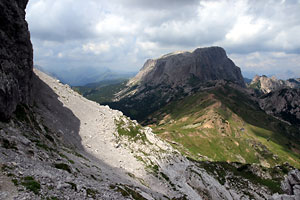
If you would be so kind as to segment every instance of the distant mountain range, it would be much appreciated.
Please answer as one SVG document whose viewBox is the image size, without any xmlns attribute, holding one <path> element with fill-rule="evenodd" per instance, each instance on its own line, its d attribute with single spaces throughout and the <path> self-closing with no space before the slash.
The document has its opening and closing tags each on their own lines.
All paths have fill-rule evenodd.
<svg viewBox="0 0 300 200">
<path fill-rule="evenodd" d="M 256 72 L 252 71 L 242 70 L 242 74 L 244 78 L 250 79 L 252 80 L 256 75 L 272 77 L 273 76 L 277 77 L 278 79 L 287 80 L 285 79 L 295 78 L 299 78 L 300 76 L 300 72 L 298 71 L 299 72 L 289 70 L 285 71 L 271 73 L 269 72 Z"/>
<path fill-rule="evenodd" d="M 57 69 L 53 70 L 49 69 L 45 69 L 44 67 L 35 65 L 37 66 L 34 67 L 45 73 L 60 80 L 62 82 L 72 86 L 82 86 L 90 83 L 94 83 L 104 81 L 114 80 L 121 79 L 128 79 L 136 75 L 136 72 L 126 72 L 118 71 L 118 72 L 105 68 L 86 67 L 67 69 L 69 68 L 63 69 Z"/>
</svg>

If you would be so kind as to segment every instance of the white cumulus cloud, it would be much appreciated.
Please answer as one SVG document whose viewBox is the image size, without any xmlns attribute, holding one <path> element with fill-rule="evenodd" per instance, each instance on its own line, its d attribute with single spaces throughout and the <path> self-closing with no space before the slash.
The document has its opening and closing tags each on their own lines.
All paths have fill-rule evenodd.
<svg viewBox="0 0 300 200">
<path fill-rule="evenodd" d="M 191 50 L 198 47 L 215 45 L 222 46 L 243 71 L 255 71 L 266 74 L 273 71 L 283 72 L 289 70 L 300 74 L 300 42 L 299 38 L 300 32 L 300 2 L 296 0 L 288 0 L 284 1 L 270 0 L 261 1 L 257 0 L 172 0 L 112 0 L 108 1 L 90 0 L 30 0 L 26 11 L 33 43 L 35 56 L 35 63 L 52 69 L 66 67 L 70 68 L 90 66 L 97 67 L 108 67 L 112 69 L 127 71 L 139 70 L 146 59 L 159 56 L 173 51 L 184 50 Z"/>
</svg>

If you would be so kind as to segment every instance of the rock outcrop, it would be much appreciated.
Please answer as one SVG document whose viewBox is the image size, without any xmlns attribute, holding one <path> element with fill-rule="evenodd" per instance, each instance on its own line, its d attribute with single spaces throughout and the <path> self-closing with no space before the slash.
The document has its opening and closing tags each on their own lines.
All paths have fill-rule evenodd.
<svg viewBox="0 0 300 200">
<path fill-rule="evenodd" d="M 300 171 L 297 169 L 289 172 L 287 176 L 285 176 L 284 182 L 283 180 L 281 186 L 282 190 L 287 194 L 274 194 L 270 200 L 296 200 L 300 199 Z"/>
<path fill-rule="evenodd" d="M 200 88 L 205 88 L 214 86 L 217 82 L 228 81 L 235 83 L 243 87 L 245 86 L 244 80 L 241 74 L 240 68 L 235 65 L 227 56 L 225 50 L 219 47 L 210 47 L 206 48 L 199 48 L 191 52 L 177 52 L 168 54 L 156 59 L 147 60 L 143 67 L 138 74 L 127 83 L 127 87 L 117 94 L 116 97 L 115 103 L 108 104 L 113 108 L 123 111 L 127 115 L 136 119 L 141 120 L 148 116 L 152 112 L 174 99 L 179 98 L 190 94 L 194 91 Z"/>
<path fill-rule="evenodd" d="M 277 117 L 291 124 L 300 126 L 300 89 L 282 88 L 284 89 L 277 90 L 264 95 L 260 97 L 259 101 L 260 107 L 264 110 L 269 114 Z"/>
<path fill-rule="evenodd" d="M 6 0 L 4 1 L 0 1 L 0 74 L 0 118 L 4 120 L 8 119 L 15 110 L 18 104 L 27 104 L 30 102 L 31 94 L 31 82 L 33 63 L 33 51 L 27 24 L 25 20 L 25 10 L 28 0 Z"/>
<path fill-rule="evenodd" d="M 299 79 L 294 79 L 282 80 L 278 79 L 275 77 L 274 76 L 270 78 L 266 76 L 260 76 L 256 75 L 251 82 L 249 86 L 259 91 L 264 94 L 284 88 L 300 88 L 300 84 Z"/>
<path fill-rule="evenodd" d="M 249 89 L 252 88 L 254 92 L 258 102 L 262 110 L 263 110 L 268 114 L 274 116 L 279 119 L 288 123 L 291 125 L 295 125 L 300 127 L 300 107 L 299 109 L 300 101 L 300 79 L 294 79 L 282 80 L 278 79 L 274 76 L 270 78 L 264 75 L 262 76 L 255 76 L 249 86 Z"/>
</svg>

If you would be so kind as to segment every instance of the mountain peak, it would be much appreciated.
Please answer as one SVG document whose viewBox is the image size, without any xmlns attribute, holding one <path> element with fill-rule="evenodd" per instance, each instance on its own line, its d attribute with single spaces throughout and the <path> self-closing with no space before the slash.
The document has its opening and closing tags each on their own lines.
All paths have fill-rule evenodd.
<svg viewBox="0 0 300 200">
<path fill-rule="evenodd" d="M 206 47 L 204 48 L 198 48 L 192 51 L 180 51 L 164 55 L 158 58 L 147 60 L 142 68 L 137 75 L 128 82 L 126 87 L 117 94 L 116 95 L 115 102 L 109 104 L 114 108 L 122 110 L 127 115 L 140 120 L 147 116 L 154 110 L 156 110 L 172 100 L 180 98 L 202 89 L 215 86 L 218 82 L 231 82 L 245 88 L 244 80 L 241 74 L 241 70 L 228 58 L 224 49 L 220 47 Z M 140 101 L 140 107 L 132 109 L 132 106 L 137 104 L 135 103 Z"/>
<path fill-rule="evenodd" d="M 137 76 L 129 81 L 128 85 L 145 85 L 145 84 L 153 86 L 163 85 L 167 85 L 173 88 L 176 87 L 184 87 L 213 80 L 229 80 L 238 84 L 244 87 L 244 81 L 239 68 L 228 58 L 224 49 L 220 47 L 207 47 L 203 48 L 198 48 L 193 51 L 178 51 L 164 55 L 156 59 L 151 59 L 147 60 Z"/>
<path fill-rule="evenodd" d="M 210 54 L 213 53 L 215 57 L 216 56 L 223 57 L 227 57 L 226 52 L 222 47 L 216 46 L 212 46 L 210 47 L 198 48 L 193 51 L 193 53 L 206 53 Z"/>
</svg>

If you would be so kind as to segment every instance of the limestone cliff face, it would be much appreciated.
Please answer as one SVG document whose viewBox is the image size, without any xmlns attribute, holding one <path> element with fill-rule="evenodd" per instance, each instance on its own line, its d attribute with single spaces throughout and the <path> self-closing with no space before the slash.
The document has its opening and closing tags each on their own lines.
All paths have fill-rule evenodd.
<svg viewBox="0 0 300 200">
<path fill-rule="evenodd" d="M 250 87 L 256 89 L 265 94 L 274 91 L 284 88 L 300 88 L 300 84 L 299 79 L 294 79 L 282 80 L 278 79 L 275 77 L 274 76 L 270 78 L 266 76 L 258 76 L 258 75 L 254 77 L 250 84 Z"/>
<path fill-rule="evenodd" d="M 225 50 L 219 47 L 209 47 L 207 48 L 199 48 L 191 52 L 178 52 L 165 55 L 157 59 L 151 59 L 146 62 L 140 72 L 129 83 L 129 85 L 140 84 L 147 84 L 153 86 L 161 85 L 164 84 L 173 87 L 191 85 L 195 84 L 199 82 L 204 82 L 212 80 L 220 80 L 222 79 L 229 80 L 244 86 L 244 81 L 240 70 L 227 56 Z"/>
<path fill-rule="evenodd" d="M 292 88 L 282 88 L 284 89 L 277 90 L 264 95 L 260 97 L 259 101 L 260 107 L 268 113 L 277 117 L 294 125 L 300 126 L 300 89 Z"/>
<path fill-rule="evenodd" d="M 32 45 L 30 39 L 30 34 L 28 30 L 28 26 L 25 20 L 25 10 L 28 0 L 5 0 L 0 2 L 0 74 L 0 119 L 8 119 L 14 111 L 19 103 L 23 104 L 27 104 L 30 102 L 31 94 L 31 82 L 33 63 L 33 54 Z"/>
<path fill-rule="evenodd" d="M 300 102 L 300 79 L 294 79 L 282 80 L 278 79 L 274 76 L 270 78 L 266 76 L 255 76 L 249 86 L 257 91 L 259 105 L 265 112 L 293 125 L 300 126 L 300 110 L 299 106 Z"/>
</svg>

